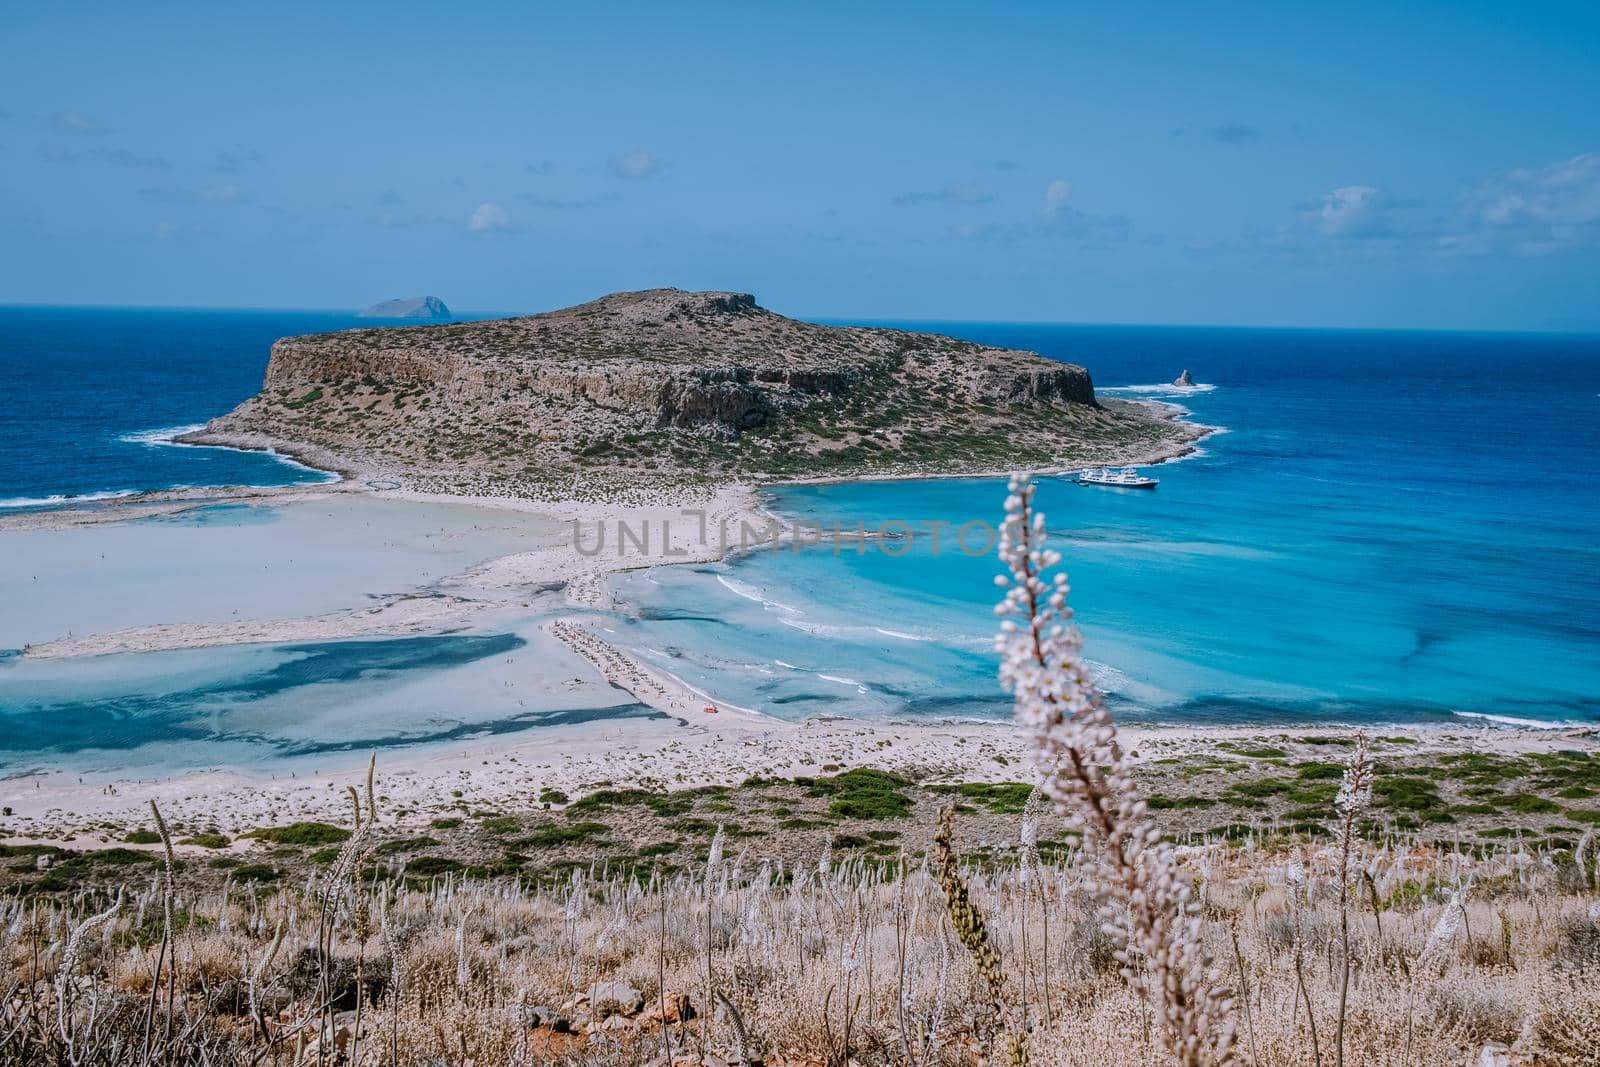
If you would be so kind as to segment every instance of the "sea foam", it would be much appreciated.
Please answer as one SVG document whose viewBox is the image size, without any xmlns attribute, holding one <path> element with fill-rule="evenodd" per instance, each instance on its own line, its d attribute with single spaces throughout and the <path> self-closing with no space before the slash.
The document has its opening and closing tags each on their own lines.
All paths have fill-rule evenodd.
<svg viewBox="0 0 1600 1067">
<path fill-rule="evenodd" d="M 0 499 L 0 508 L 8 509 L 56 506 L 66 504 L 123 498 L 136 495 L 140 490 L 122 489 L 80 494 L 54 494 L 42 497 L 20 497 Z"/>
<path fill-rule="evenodd" d="M 190 447 L 175 440 L 180 436 L 199 431 L 205 428 L 204 422 L 184 425 L 158 428 L 132 432 L 120 435 L 118 440 L 128 443 L 153 446 Z"/>
<path fill-rule="evenodd" d="M 1452 714 L 1457 717 L 1480 720 L 1502 726 L 1528 729 L 1561 730 L 1582 727 L 1592 727 L 1592 723 L 1572 721 L 1540 720 L 1499 714 L 1453 710 Z"/>
<path fill-rule="evenodd" d="M 1197 383 L 1191 386 L 1178 386 L 1171 383 L 1147 384 L 1096 388 L 1097 395 L 1174 397 L 1178 398 L 1216 391 L 1218 387 L 1212 383 Z"/>
</svg>

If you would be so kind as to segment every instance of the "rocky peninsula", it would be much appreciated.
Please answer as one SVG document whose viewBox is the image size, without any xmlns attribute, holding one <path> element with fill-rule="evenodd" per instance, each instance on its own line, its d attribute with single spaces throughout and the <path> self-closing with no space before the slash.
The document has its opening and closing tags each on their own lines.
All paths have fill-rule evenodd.
<svg viewBox="0 0 1600 1067">
<path fill-rule="evenodd" d="M 610 295 L 575 307 L 525 317 L 431 326 L 375 328 L 282 339 L 274 345 L 262 392 L 183 441 L 284 450 L 320 465 L 397 479 L 408 489 L 570 500 L 575 487 L 696 486 L 800 479 L 962 474 L 1160 459 L 1183 452 L 1205 429 L 1174 420 L 1170 408 L 1097 398 L 1088 370 L 1028 352 L 995 348 L 937 334 L 805 323 L 763 309 L 750 294 L 659 289 Z"/>
</svg>

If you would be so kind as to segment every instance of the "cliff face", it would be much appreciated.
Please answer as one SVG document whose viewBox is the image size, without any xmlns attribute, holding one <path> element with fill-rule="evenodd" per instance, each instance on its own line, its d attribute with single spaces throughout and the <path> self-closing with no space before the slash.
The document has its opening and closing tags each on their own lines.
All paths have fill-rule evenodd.
<svg viewBox="0 0 1600 1067">
<path fill-rule="evenodd" d="M 264 389 L 271 391 L 291 390 L 299 386 L 369 379 L 425 385 L 466 406 L 490 402 L 508 392 L 532 392 L 549 397 L 653 413 L 659 424 L 684 427 L 707 421 L 735 431 L 760 425 L 775 413 L 779 395 L 789 397 L 839 395 L 863 376 L 861 372 L 810 370 L 733 364 L 718 366 L 665 366 L 653 361 L 630 362 L 613 359 L 599 366 L 580 359 L 508 361 L 478 360 L 447 349 L 394 346 L 348 348 L 317 338 L 281 339 L 273 347 Z"/>
<path fill-rule="evenodd" d="M 492 402 L 510 392 L 523 392 L 653 415 L 658 425 L 685 427 L 707 422 L 733 432 L 758 426 L 798 403 L 845 395 L 867 382 L 900 376 L 929 382 L 950 378 L 974 403 L 1025 404 L 1047 399 L 1095 406 L 1090 375 L 1082 367 L 1053 363 L 1030 353 L 987 348 L 936 335 L 820 326 L 787 319 L 759 307 L 750 294 L 655 291 L 615 295 L 580 307 L 534 317 L 465 324 L 446 331 L 401 329 L 359 331 L 279 340 L 273 347 L 266 380 L 267 391 L 368 379 L 424 385 L 470 407 Z"/>
<path fill-rule="evenodd" d="M 853 473 L 932 462 L 954 470 L 986 462 L 1005 452 L 1041 448 L 1062 456 L 1100 429 L 1108 440 L 1152 419 L 1131 408 L 1102 408 L 1086 369 L 1025 352 L 992 348 L 940 335 L 804 323 L 763 310 L 748 293 L 652 290 L 618 294 L 543 315 L 437 326 L 367 329 L 279 340 L 273 347 L 263 392 L 207 428 L 210 434 L 255 434 L 380 460 L 389 468 L 436 470 L 454 465 L 530 478 L 556 471 L 601 470 L 678 477 Z"/>
</svg>

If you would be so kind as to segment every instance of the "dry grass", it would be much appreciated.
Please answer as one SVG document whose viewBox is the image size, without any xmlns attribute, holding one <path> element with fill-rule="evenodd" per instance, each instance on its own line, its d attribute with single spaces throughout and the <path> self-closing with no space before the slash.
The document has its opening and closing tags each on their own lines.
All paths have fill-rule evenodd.
<svg viewBox="0 0 1600 1067">
<path fill-rule="evenodd" d="M 790 870 L 731 854 L 662 879 L 600 878 L 581 872 L 560 887 L 468 879 L 406 889 L 369 862 L 340 894 L 324 881 L 265 893 L 239 884 L 187 893 L 179 873 L 168 927 L 162 880 L 126 889 L 118 909 L 100 888 L 64 902 L 13 900 L 0 924 L 0 1061 L 11 1063 L 349 1063 L 390 1064 L 641 1063 L 713 1054 L 723 1061 L 930 1064 L 980 1062 L 1005 1053 L 1005 1030 L 1021 1028 L 1032 1063 L 1114 1065 L 1165 1062 L 1149 1008 L 1122 980 L 1074 853 L 1043 864 L 1025 858 L 960 872 L 1004 971 L 1004 1016 L 952 924 L 937 868 L 860 858 Z M 1364 873 L 1348 918 L 1351 960 L 1345 1054 L 1349 1063 L 1461 1063 L 1491 1042 L 1552 1065 L 1600 1061 L 1600 898 L 1566 857 L 1539 859 L 1510 844 L 1485 852 L 1366 842 L 1356 844 L 1351 869 Z M 1268 854 L 1249 842 L 1186 847 L 1180 858 L 1199 888 L 1207 947 L 1245 1011 L 1237 1054 L 1241 1063 L 1310 1064 L 1330 1059 L 1342 970 L 1337 848 Z M 591 1006 L 582 994 L 610 980 L 638 991 L 637 1003 Z M 1436 935 L 1459 890 L 1465 913 L 1444 939 Z M 171 942 L 158 986 L 154 972 L 164 935 Z M 1287 882 L 1295 863 L 1304 870 L 1304 890 Z M 337 1029 L 338 1041 L 316 1042 L 318 1027 Z M 324 901 L 336 913 L 319 929 Z"/>
</svg>

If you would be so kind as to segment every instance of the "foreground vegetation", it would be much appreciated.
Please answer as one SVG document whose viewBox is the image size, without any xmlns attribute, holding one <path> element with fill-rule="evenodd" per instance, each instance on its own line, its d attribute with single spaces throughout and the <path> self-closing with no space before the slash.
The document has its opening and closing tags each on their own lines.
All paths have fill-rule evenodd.
<svg viewBox="0 0 1600 1067">
<path fill-rule="evenodd" d="M 985 925 L 1002 973 L 1002 1015 L 947 906 L 938 848 L 925 858 L 827 854 L 806 867 L 757 860 L 721 833 L 678 872 L 572 870 L 560 884 L 443 875 L 424 883 L 393 877 L 372 848 L 303 883 L 273 888 L 242 879 L 191 891 L 181 873 L 57 899 L 11 899 L 0 916 L 0 1061 L 20 1063 L 217 1063 L 511 1064 L 696 1062 L 919 1064 L 982 1062 L 1007 1015 L 1021 1027 L 1032 1063 L 1162 1063 L 1147 1003 L 1126 985 L 1085 883 L 1083 856 L 1071 846 L 1041 855 L 1029 842 L 1069 836 L 1038 804 L 1009 818 L 1018 847 L 1005 859 L 954 865 Z M 1353 965 L 1345 1039 L 1349 1063 L 1458 1063 L 1495 1042 L 1547 1063 L 1593 1063 L 1600 1054 L 1600 907 L 1591 837 L 1577 855 L 1504 842 L 1441 849 L 1396 837 L 1361 843 L 1348 916 Z M 1333 845 L 1251 838 L 1191 845 L 1181 855 L 1196 882 L 1208 948 L 1240 1003 L 1239 1060 L 1273 1064 L 1330 1061 L 1340 972 L 1339 855 Z"/>
<path fill-rule="evenodd" d="M 1033 787 L 1028 781 L 944 783 L 945 768 L 891 772 L 824 764 L 815 776 L 679 789 L 622 788 L 598 781 L 573 798 L 550 788 L 535 792 L 537 803 L 485 806 L 445 795 L 424 810 L 384 809 L 371 863 L 381 876 L 421 889 L 445 873 L 478 880 L 509 878 L 547 886 L 564 882 L 576 870 L 647 879 L 683 874 L 704 861 L 718 828 L 755 863 L 810 868 L 828 851 L 835 861 L 897 862 L 902 855 L 919 864 L 930 853 L 940 808 L 955 805 L 969 862 L 990 868 L 1016 861 L 1017 820 Z M 1371 739 L 1376 776 L 1373 801 L 1357 828 L 1365 838 L 1419 847 L 1472 850 L 1494 845 L 1557 856 L 1571 854 L 1585 833 L 1600 823 L 1600 758 L 1584 747 L 1510 754 L 1468 751 L 1399 734 Z M 1271 850 L 1325 845 L 1336 831 L 1328 817 L 1352 738 L 1319 730 L 1315 733 L 1263 733 L 1249 740 L 1217 742 L 1182 756 L 1153 756 L 1138 767 L 1155 824 L 1179 844 L 1250 840 Z M 197 818 L 172 826 L 182 882 L 194 891 L 219 889 L 226 882 L 269 889 L 325 875 L 350 833 L 348 827 L 308 820 L 272 825 L 229 825 Z M 160 839 L 149 819 L 133 828 L 113 820 L 95 828 L 94 848 L 46 837 L 0 846 L 0 893 L 61 898 L 153 877 L 161 865 Z M 1063 821 L 1036 841 L 1048 859 L 1075 847 L 1078 838 Z M 993 773 L 1026 774 L 1028 769 L 973 753 L 972 764 L 990 762 Z"/>
</svg>

